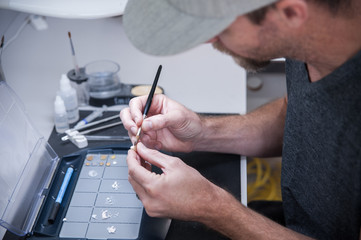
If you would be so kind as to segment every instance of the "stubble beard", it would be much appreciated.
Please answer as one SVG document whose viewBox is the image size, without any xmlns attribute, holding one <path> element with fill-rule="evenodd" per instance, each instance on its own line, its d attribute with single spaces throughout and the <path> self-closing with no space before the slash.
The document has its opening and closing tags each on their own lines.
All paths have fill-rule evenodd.
<svg viewBox="0 0 361 240">
<path fill-rule="evenodd" d="M 220 41 L 215 41 L 217 42 L 212 43 L 212 46 L 219 51 L 226 54 L 231 56 L 237 64 L 245 69 L 246 71 L 251 72 L 257 72 L 264 68 L 265 67 L 270 64 L 270 60 L 263 61 L 244 57 L 238 55 L 226 48 Z"/>
</svg>

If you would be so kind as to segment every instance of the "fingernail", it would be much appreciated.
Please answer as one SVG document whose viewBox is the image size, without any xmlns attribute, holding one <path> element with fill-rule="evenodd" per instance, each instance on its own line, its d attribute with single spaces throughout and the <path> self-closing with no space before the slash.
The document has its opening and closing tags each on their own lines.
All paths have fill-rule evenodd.
<svg viewBox="0 0 361 240">
<path fill-rule="evenodd" d="M 143 125 L 143 129 L 144 128 L 148 130 L 151 130 L 152 128 L 152 122 L 148 121 L 144 121 Z"/>
</svg>

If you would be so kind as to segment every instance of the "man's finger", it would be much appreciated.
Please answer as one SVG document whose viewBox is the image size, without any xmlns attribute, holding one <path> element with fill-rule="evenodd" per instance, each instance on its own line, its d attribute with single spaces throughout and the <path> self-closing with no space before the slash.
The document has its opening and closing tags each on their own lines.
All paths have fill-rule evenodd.
<svg viewBox="0 0 361 240">
<path fill-rule="evenodd" d="M 142 112 L 144 108 L 146 102 L 147 96 L 142 96 L 140 97 L 134 98 L 130 100 L 129 104 L 130 112 L 132 119 L 134 119 L 136 125 L 139 127 L 143 120 L 142 117 L 143 113 Z"/>
<path fill-rule="evenodd" d="M 135 181 L 139 184 L 142 185 L 146 184 L 146 183 L 151 181 L 151 172 L 149 171 L 141 165 L 141 161 L 140 160 L 138 155 L 137 157 L 137 153 L 133 150 L 129 150 L 128 153 L 127 159 L 128 169 L 129 176 Z"/>
<path fill-rule="evenodd" d="M 140 142 L 137 145 L 137 152 L 141 158 L 149 163 L 158 167 L 161 169 L 168 168 L 169 166 L 169 162 L 171 158 L 171 157 L 156 150 L 150 149 Z"/>
<path fill-rule="evenodd" d="M 120 113 L 120 117 L 122 121 L 124 128 L 128 130 L 129 136 L 136 135 L 137 130 L 137 126 L 135 122 L 134 122 L 130 113 L 130 109 L 128 108 L 124 108 Z"/>
<path fill-rule="evenodd" d="M 180 119 L 182 118 L 182 115 L 180 111 L 171 111 L 165 114 L 161 114 L 152 116 L 145 119 L 142 124 L 142 129 L 145 131 L 155 130 L 154 131 L 169 127 L 175 124 L 178 124 Z"/>
<path fill-rule="evenodd" d="M 138 197 L 141 201 L 146 197 L 146 192 L 142 186 L 130 176 L 129 175 L 128 180 L 132 186 Z"/>
</svg>

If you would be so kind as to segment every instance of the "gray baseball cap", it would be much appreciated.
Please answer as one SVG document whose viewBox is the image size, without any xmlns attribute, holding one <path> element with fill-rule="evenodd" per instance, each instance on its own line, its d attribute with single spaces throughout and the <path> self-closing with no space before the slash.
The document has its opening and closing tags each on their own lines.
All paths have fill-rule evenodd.
<svg viewBox="0 0 361 240">
<path fill-rule="evenodd" d="M 185 51 L 209 40 L 224 30 L 239 16 L 260 8 L 277 1 L 278 0 L 129 0 L 125 9 L 123 17 L 123 23 L 124 29 L 128 37 L 135 47 L 148 54 L 155 55 L 173 55 Z"/>
</svg>

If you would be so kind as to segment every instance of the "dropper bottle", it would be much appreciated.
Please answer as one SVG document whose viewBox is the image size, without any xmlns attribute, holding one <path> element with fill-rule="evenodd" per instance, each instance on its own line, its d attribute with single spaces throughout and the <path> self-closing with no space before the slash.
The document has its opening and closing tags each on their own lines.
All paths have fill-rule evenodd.
<svg viewBox="0 0 361 240">
<path fill-rule="evenodd" d="M 55 128 L 58 133 L 63 133 L 67 130 L 69 129 L 68 119 L 66 109 L 64 103 L 64 102 L 60 96 L 58 95 L 57 94 L 54 104 L 54 118 Z"/>
<path fill-rule="evenodd" d="M 62 74 L 60 82 L 60 93 L 59 93 L 64 102 L 68 118 L 68 122 L 71 123 L 78 121 L 79 117 L 78 101 L 77 98 L 76 90 L 71 86 L 69 78 L 64 74 Z"/>
</svg>

